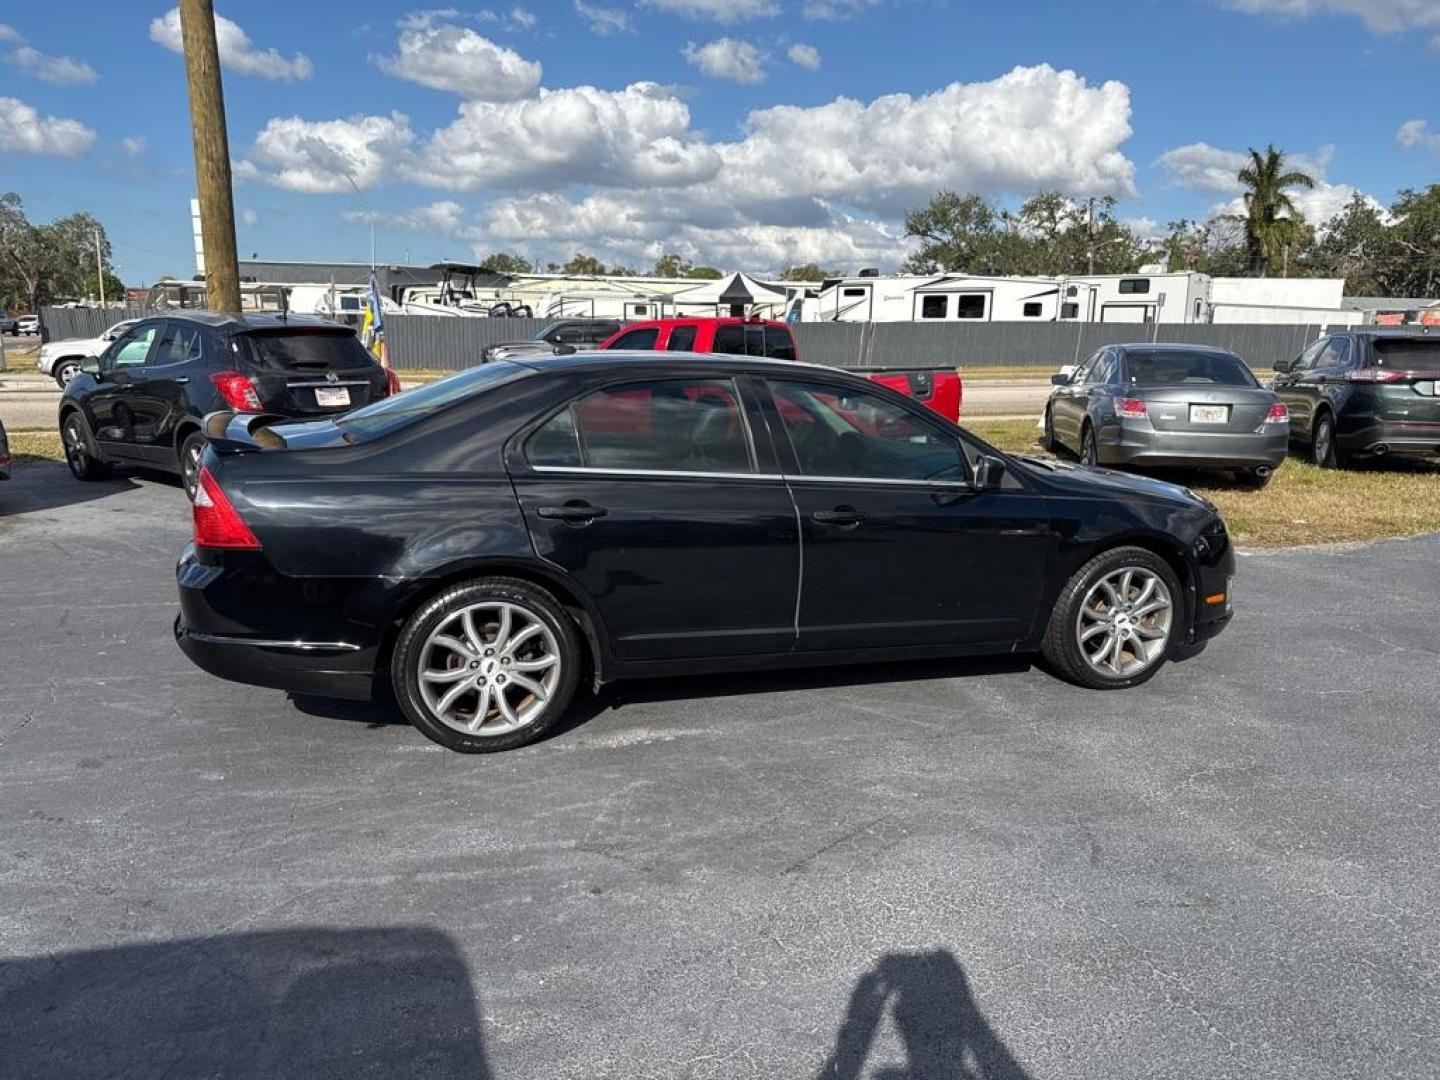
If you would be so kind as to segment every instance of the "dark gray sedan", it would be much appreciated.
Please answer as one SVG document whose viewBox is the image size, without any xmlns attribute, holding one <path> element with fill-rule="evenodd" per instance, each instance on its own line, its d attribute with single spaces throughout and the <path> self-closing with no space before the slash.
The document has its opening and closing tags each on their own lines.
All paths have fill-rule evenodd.
<svg viewBox="0 0 1440 1080">
<path fill-rule="evenodd" d="M 1274 392 L 1262 388 L 1240 356 L 1220 349 L 1188 344 L 1107 345 L 1068 376 L 1056 375 L 1044 419 L 1046 444 L 1051 449 L 1065 448 L 1077 454 L 1083 463 L 1134 466 L 1209 467 L 1235 470 L 1251 483 L 1263 485 L 1288 454 L 1289 415 Z"/>
</svg>

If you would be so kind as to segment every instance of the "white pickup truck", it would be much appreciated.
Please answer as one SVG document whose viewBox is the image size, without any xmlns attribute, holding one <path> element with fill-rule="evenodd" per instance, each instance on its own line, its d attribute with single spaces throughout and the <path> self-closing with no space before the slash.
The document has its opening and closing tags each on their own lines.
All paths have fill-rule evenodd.
<svg viewBox="0 0 1440 1080">
<path fill-rule="evenodd" d="M 86 358 L 96 357 L 105 351 L 113 340 L 125 333 L 137 320 L 126 320 L 113 325 L 98 337 L 85 339 L 79 338 L 47 343 L 41 346 L 36 363 L 38 371 L 53 377 L 63 389 L 74 378 Z"/>
</svg>

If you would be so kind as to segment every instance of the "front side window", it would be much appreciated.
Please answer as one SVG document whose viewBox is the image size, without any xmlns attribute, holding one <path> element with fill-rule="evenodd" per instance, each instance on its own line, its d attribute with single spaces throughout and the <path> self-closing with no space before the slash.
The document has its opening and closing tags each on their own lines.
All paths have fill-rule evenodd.
<svg viewBox="0 0 1440 1080">
<path fill-rule="evenodd" d="M 613 350 L 655 350 L 659 332 L 657 327 L 636 328 L 624 334 L 612 344 L 609 348 Z"/>
<path fill-rule="evenodd" d="M 956 319 L 984 319 L 986 315 L 986 294 L 961 294 L 957 296 L 956 313 Z"/>
<path fill-rule="evenodd" d="M 867 391 L 788 380 L 774 380 L 769 383 L 771 396 L 796 457 L 800 476 L 903 481 L 962 481 L 968 479 L 968 469 L 956 439 L 929 426 L 903 407 Z"/>
<path fill-rule="evenodd" d="M 948 296 L 926 296 L 922 298 L 921 307 L 921 318 L 926 319 L 945 319 L 948 309 Z"/>
<path fill-rule="evenodd" d="M 166 327 L 151 363 L 154 367 L 182 363 L 188 360 L 200 358 L 201 352 L 199 328 L 181 323 L 168 323 Z"/>
<path fill-rule="evenodd" d="M 155 336 L 159 329 L 159 324 L 149 324 L 132 330 L 119 339 L 111 347 L 108 367 L 112 369 L 133 368 L 144 364 Z"/>
<path fill-rule="evenodd" d="M 693 378 L 627 384 L 598 391 L 576 401 L 548 421 L 525 441 L 525 457 L 534 468 L 585 468 L 606 470 L 656 472 L 754 473 L 755 466 L 734 380 Z"/>
<path fill-rule="evenodd" d="M 1313 366 L 1317 369 L 1329 369 L 1345 367 L 1349 354 L 1349 343 L 1346 338 L 1331 338 L 1316 359 Z"/>
<path fill-rule="evenodd" d="M 1329 338 L 1315 342 L 1302 353 L 1291 370 L 1297 372 L 1311 369 L 1320 355 L 1325 349 L 1329 343 Z"/>
</svg>

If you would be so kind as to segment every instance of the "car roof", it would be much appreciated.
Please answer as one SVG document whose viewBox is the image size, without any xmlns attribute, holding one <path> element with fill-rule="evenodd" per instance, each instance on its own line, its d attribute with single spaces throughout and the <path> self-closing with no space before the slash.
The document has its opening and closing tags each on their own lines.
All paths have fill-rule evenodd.
<svg viewBox="0 0 1440 1080">
<path fill-rule="evenodd" d="M 226 328 L 241 332 L 249 330 L 290 327 L 350 329 L 342 324 L 314 316 L 274 312 L 230 313 L 204 309 L 180 309 L 175 311 L 159 310 L 129 321 L 135 322 L 162 319 L 194 322 L 215 328 Z"/>
<path fill-rule="evenodd" d="M 784 372 L 803 371 L 830 375 L 839 374 L 860 381 L 864 379 L 840 368 L 804 362 L 725 354 L 673 351 L 596 350 L 559 356 L 525 357 L 506 358 L 505 362 L 540 372 L 563 371 L 573 373 L 652 367 L 662 371 L 679 365 L 695 365 L 732 371 L 749 371 Z"/>
<path fill-rule="evenodd" d="M 686 325 L 725 325 L 788 326 L 781 320 L 765 320 L 736 316 L 678 316 L 658 319 L 631 322 L 626 325 L 626 329 Z"/>
<path fill-rule="evenodd" d="M 1403 326 L 1391 327 L 1373 326 L 1375 327 L 1349 328 L 1342 331 L 1336 331 L 1326 336 L 1335 336 L 1340 333 L 1373 338 L 1396 338 L 1417 340 L 1428 339 L 1436 339 L 1440 334 L 1430 332 L 1432 328 L 1421 326 Z"/>
</svg>

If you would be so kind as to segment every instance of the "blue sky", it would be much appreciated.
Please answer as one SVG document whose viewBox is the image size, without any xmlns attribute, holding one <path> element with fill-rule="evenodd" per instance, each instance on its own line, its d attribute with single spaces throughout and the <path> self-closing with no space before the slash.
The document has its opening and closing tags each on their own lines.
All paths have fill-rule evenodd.
<svg viewBox="0 0 1440 1080">
<path fill-rule="evenodd" d="M 1399 189 L 1440 181 L 1440 0 L 1138 0 L 1086 3 L 981 4 L 972 0 L 540 0 L 431 10 L 398 3 L 263 2 L 219 7 L 231 141 L 241 253 L 271 258 L 366 260 L 374 218 L 381 260 L 463 258 L 499 248 L 557 260 L 578 249 L 644 268 L 663 250 L 724 267 L 766 271 L 811 259 L 833 269 L 896 265 L 905 255 L 902 214 L 942 187 L 972 190 L 1009 205 L 1042 188 L 1118 196 L 1120 217 L 1158 226 L 1179 216 L 1202 217 L 1231 200 L 1235 153 L 1274 141 L 1321 181 L 1304 206 L 1317 219 L 1359 192 L 1387 204 Z M 178 23 L 164 3 L 9 5 L 0 19 L 0 190 L 17 190 L 36 219 L 88 208 L 106 222 L 123 278 L 134 284 L 193 271 L 187 201 L 194 183 L 182 58 L 172 48 Z"/>
</svg>

